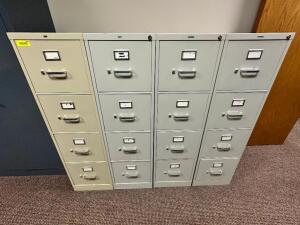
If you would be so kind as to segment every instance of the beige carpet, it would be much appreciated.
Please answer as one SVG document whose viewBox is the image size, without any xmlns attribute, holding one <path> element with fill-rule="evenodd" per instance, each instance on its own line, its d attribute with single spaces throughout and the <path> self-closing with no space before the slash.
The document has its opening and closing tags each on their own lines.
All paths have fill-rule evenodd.
<svg viewBox="0 0 300 225">
<path fill-rule="evenodd" d="M 0 224 L 6 225 L 13 224 L 21 224 L 25 225 L 34 224 L 42 225 L 67 224 L 85 224 L 89 225 L 100 224 L 143 224 L 148 225 L 152 224 L 159 225 L 163 224 L 178 225 L 190 224 L 227 225 L 257 224 L 276 225 L 300 224 L 300 121 L 299 121 L 283 146 L 270 146 L 248 147 L 230 186 L 206 187 L 167 188 L 131 190 L 122 190 L 95 192 L 73 192 L 66 176 L 7 177 L 0 177 Z"/>
</svg>

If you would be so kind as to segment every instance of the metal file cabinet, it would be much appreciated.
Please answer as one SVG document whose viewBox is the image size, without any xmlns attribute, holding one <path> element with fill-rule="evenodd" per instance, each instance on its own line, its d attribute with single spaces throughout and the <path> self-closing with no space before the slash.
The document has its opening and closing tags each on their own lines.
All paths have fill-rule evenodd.
<svg viewBox="0 0 300 225">
<path fill-rule="evenodd" d="M 153 140 L 154 94 L 154 74 L 155 52 L 154 36 L 151 34 L 84 34 L 87 52 L 91 69 L 93 73 L 94 91 L 97 96 L 99 113 L 103 120 L 106 144 L 108 150 L 114 186 L 115 189 L 138 188 L 152 188 Z"/>
<path fill-rule="evenodd" d="M 293 33 L 268 33 L 254 34 L 227 34 L 214 90 L 206 125 L 204 138 L 202 143 L 193 181 L 193 185 L 220 185 L 229 184 L 232 178 L 249 138 L 269 91 L 292 40 L 294 35 Z"/>
<path fill-rule="evenodd" d="M 68 175 L 75 190 L 97 190 L 112 189 L 112 184 L 110 170 L 108 164 L 97 112 L 96 103 L 86 56 L 82 34 L 36 33 L 8 33 L 10 39 L 34 96 Z"/>
<path fill-rule="evenodd" d="M 238 34 L 84 34 L 41 34 L 11 33 L 9 36 L 40 110 L 75 190 L 88 190 L 166 187 L 175 186 L 222 185 L 230 183 L 269 91 L 294 35 L 293 33 Z"/>
<path fill-rule="evenodd" d="M 213 88 L 214 81 L 219 63 L 224 40 L 224 34 L 157 34 L 156 39 L 156 89 L 155 142 L 154 154 L 155 158 L 154 165 L 154 187 L 183 186 L 190 186 L 193 178 L 194 168 L 198 155 L 203 132 Z"/>
</svg>

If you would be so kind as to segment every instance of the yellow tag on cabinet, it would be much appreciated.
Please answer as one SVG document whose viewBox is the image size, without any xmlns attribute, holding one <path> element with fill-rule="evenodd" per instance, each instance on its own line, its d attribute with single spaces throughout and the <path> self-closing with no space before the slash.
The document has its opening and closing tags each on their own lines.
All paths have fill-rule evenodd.
<svg viewBox="0 0 300 225">
<path fill-rule="evenodd" d="M 30 47 L 31 45 L 31 44 L 30 40 L 15 40 L 16 45 L 19 47 Z"/>
</svg>

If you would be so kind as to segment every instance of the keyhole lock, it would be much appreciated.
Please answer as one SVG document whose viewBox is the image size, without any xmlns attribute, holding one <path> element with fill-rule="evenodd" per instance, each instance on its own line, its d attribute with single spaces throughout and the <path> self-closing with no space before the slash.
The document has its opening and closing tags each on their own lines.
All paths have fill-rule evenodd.
<svg viewBox="0 0 300 225">
<path fill-rule="evenodd" d="M 176 70 L 174 69 L 172 69 L 172 75 L 175 75 L 176 74 Z"/>
<path fill-rule="evenodd" d="M 117 119 L 118 116 L 115 114 L 113 115 L 114 119 Z"/>
<path fill-rule="evenodd" d="M 107 69 L 107 73 L 110 74 L 111 74 L 111 69 Z"/>
<path fill-rule="evenodd" d="M 171 118 L 172 116 L 172 114 L 168 114 L 168 117 Z"/>
<path fill-rule="evenodd" d="M 225 117 L 226 113 L 223 112 L 222 115 L 222 117 Z"/>
<path fill-rule="evenodd" d="M 42 75 L 45 75 L 46 74 L 44 70 L 42 68 L 40 71 Z"/>
<path fill-rule="evenodd" d="M 166 150 L 169 150 L 169 147 L 166 147 Z"/>
<path fill-rule="evenodd" d="M 60 115 L 57 116 L 57 117 L 60 121 L 62 119 Z"/>
<path fill-rule="evenodd" d="M 118 151 L 122 151 L 122 148 L 118 148 Z"/>
<path fill-rule="evenodd" d="M 238 73 L 239 69 L 237 68 L 235 68 L 234 71 L 235 74 Z"/>
</svg>

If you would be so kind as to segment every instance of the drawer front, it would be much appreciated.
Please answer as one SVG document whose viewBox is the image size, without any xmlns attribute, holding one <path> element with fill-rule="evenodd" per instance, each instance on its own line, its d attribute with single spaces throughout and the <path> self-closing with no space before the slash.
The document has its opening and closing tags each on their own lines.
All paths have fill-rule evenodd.
<svg viewBox="0 0 300 225">
<path fill-rule="evenodd" d="M 38 98 L 46 115 L 48 121 L 53 132 L 97 132 L 99 128 L 97 127 L 98 121 L 96 115 L 95 103 L 91 95 L 39 95 Z"/>
<path fill-rule="evenodd" d="M 172 132 L 168 132 L 161 131 L 157 132 L 157 153 L 156 158 L 159 159 L 168 159 L 191 158 L 196 158 L 200 147 L 201 135 L 203 134 L 200 132 L 190 132 L 184 131 Z"/>
<path fill-rule="evenodd" d="M 269 40 L 259 41 L 229 41 L 223 54 L 222 60 L 216 85 L 216 90 L 268 90 L 276 71 L 279 62 L 284 52 L 286 45 L 286 40 Z"/>
<path fill-rule="evenodd" d="M 85 52 L 82 50 L 80 41 L 72 40 L 30 40 L 31 45 L 28 47 L 18 47 L 18 49 L 30 78 L 36 92 L 40 93 L 57 92 L 70 93 L 74 92 L 81 93 L 90 93 L 90 77 L 85 60 Z"/>
<path fill-rule="evenodd" d="M 115 180 L 115 183 L 134 183 L 151 182 L 152 171 L 151 168 L 151 162 L 113 162 L 112 164 L 113 172 Z"/>
<path fill-rule="evenodd" d="M 74 185 L 78 185 L 97 184 L 111 184 L 111 178 L 107 163 L 103 162 L 92 162 L 90 163 L 66 163 L 67 168 L 69 172 Z"/>
<path fill-rule="evenodd" d="M 158 94 L 158 115 L 157 113 L 158 120 L 157 129 L 167 130 L 178 129 L 184 129 L 199 130 L 202 128 L 205 117 L 208 101 L 208 94 Z"/>
<path fill-rule="evenodd" d="M 207 127 L 208 129 L 213 128 L 251 128 L 254 124 L 259 113 L 265 97 L 266 93 L 264 92 L 258 92 L 254 93 L 215 93 L 210 107 L 210 112 L 208 118 Z"/>
<path fill-rule="evenodd" d="M 151 91 L 152 77 L 151 73 L 152 69 L 151 62 L 152 62 L 151 49 L 151 42 L 147 41 L 91 41 L 89 42 L 91 53 L 97 86 L 99 91 Z"/>
<path fill-rule="evenodd" d="M 55 134 L 54 136 L 57 143 L 64 159 L 67 162 L 73 162 L 96 161 L 106 161 L 105 154 L 105 150 L 102 138 L 99 134 L 91 134 L 93 133 L 88 134 L 80 133 L 81 134 L 75 133 L 66 133 L 64 134 Z"/>
<path fill-rule="evenodd" d="M 145 130 L 149 131 L 151 126 L 150 127 L 151 119 L 151 94 L 135 94 L 129 95 L 125 94 L 123 95 L 100 95 L 100 98 L 104 120 L 105 129 L 108 131 L 126 131 Z"/>
<path fill-rule="evenodd" d="M 227 158 L 225 159 L 200 159 L 200 161 L 196 177 L 196 180 L 194 180 L 193 184 L 197 186 L 198 185 L 223 185 L 230 184 L 230 182 L 237 166 L 239 162 L 239 158 Z"/>
<path fill-rule="evenodd" d="M 182 159 L 180 160 L 157 160 L 156 162 L 155 177 L 156 178 L 155 182 L 172 181 L 190 181 L 192 180 L 194 165 L 194 160 L 192 159 L 186 160 Z"/>
<path fill-rule="evenodd" d="M 139 160 L 150 160 L 151 158 L 151 146 L 150 142 L 151 140 L 150 133 L 106 133 L 106 137 L 107 139 L 110 157 L 112 161 L 117 161 L 124 160 L 122 161 Z"/>
<path fill-rule="evenodd" d="M 212 81 L 214 77 L 214 73 L 217 63 L 220 41 L 160 41 L 159 64 L 159 91 L 187 91 L 210 90 L 212 85 Z"/>
<path fill-rule="evenodd" d="M 210 158 L 219 157 L 240 157 L 243 153 L 251 134 L 251 129 L 244 129 L 234 130 L 230 130 L 208 130 L 204 136 L 200 153 L 200 157 L 212 157 Z"/>
</svg>

